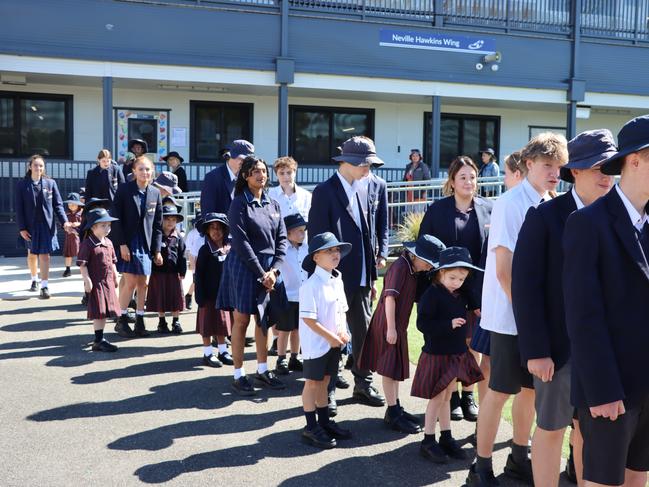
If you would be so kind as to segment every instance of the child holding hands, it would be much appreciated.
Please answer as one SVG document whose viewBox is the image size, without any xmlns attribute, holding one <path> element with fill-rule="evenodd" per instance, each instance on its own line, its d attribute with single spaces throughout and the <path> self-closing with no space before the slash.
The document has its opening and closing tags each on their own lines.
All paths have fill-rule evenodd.
<svg viewBox="0 0 649 487">
<path fill-rule="evenodd" d="M 299 331 L 302 350 L 305 383 L 302 395 L 303 407 L 307 425 L 302 432 L 303 441 L 319 448 L 326 449 L 336 447 L 336 439 L 346 439 L 351 437 L 350 431 L 342 428 L 329 418 L 328 403 L 328 383 L 336 377 L 342 347 L 349 341 L 345 314 L 348 309 L 343 283 L 340 272 L 336 270 L 341 258 L 348 254 L 352 244 L 339 242 L 332 233 L 326 232 L 313 237 L 309 245 L 309 253 L 302 263 L 303 269 L 312 274 L 299 290 L 299 314 L 300 318 Z"/>
<path fill-rule="evenodd" d="M 424 334 L 424 344 L 413 381 L 411 395 L 429 400 L 425 416 L 424 439 L 419 450 L 422 456 L 435 463 L 447 463 L 449 458 L 466 459 L 466 454 L 452 437 L 450 429 L 450 409 L 448 405 L 451 395 L 456 388 L 456 380 L 467 386 L 483 379 L 479 366 L 467 348 L 464 327 L 467 315 L 467 298 L 461 293 L 460 289 L 471 271 L 482 271 L 473 265 L 469 251 L 463 247 L 448 247 L 440 253 L 439 262 L 432 285 L 425 291 L 418 304 L 417 328 Z M 435 428 L 439 418 L 441 434 L 439 444 L 435 438 Z"/>
</svg>

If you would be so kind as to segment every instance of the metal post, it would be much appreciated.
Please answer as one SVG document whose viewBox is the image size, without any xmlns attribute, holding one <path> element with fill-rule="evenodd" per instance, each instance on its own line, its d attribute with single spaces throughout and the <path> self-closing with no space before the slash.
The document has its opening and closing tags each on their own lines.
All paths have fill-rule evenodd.
<svg viewBox="0 0 649 487">
<path fill-rule="evenodd" d="M 566 135 L 567 139 L 570 140 L 576 136 L 576 117 L 577 101 L 572 101 L 567 104 L 567 108 Z"/>
<path fill-rule="evenodd" d="M 434 6 L 434 27 L 444 27 L 444 9 L 443 0 L 434 0 L 433 4 Z"/>
<path fill-rule="evenodd" d="M 285 83 L 281 83 L 278 89 L 278 157 L 280 157 L 288 155 L 288 85 Z"/>
<path fill-rule="evenodd" d="M 432 99 L 431 128 L 430 134 L 431 140 L 431 169 L 432 177 L 435 178 L 439 177 L 440 165 L 441 130 L 441 100 L 439 96 L 433 96 Z"/>
<path fill-rule="evenodd" d="M 103 146 L 111 151 L 114 150 L 113 143 L 113 133 L 114 129 L 113 122 L 113 78 L 109 76 L 107 77 L 103 77 L 103 116 L 102 120 L 103 122 Z"/>
</svg>

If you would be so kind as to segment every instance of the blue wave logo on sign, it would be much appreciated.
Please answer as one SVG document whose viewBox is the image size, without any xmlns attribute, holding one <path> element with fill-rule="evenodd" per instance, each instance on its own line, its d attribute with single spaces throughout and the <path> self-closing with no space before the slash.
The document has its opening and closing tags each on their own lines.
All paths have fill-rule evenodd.
<svg viewBox="0 0 649 487">
<path fill-rule="evenodd" d="M 496 51 L 496 43 L 494 39 L 486 38 L 480 38 L 457 35 L 453 35 L 427 32 L 427 33 L 407 31 L 400 31 L 389 29 L 380 29 L 380 46 L 430 50 L 437 50 L 464 53 L 490 54 Z"/>
</svg>

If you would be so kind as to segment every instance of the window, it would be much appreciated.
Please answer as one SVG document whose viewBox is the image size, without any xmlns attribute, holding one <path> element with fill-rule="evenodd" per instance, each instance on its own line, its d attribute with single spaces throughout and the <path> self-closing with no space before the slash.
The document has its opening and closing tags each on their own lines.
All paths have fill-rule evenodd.
<svg viewBox="0 0 649 487">
<path fill-rule="evenodd" d="M 65 96 L 1 92 L 0 97 L 0 155 L 15 157 L 28 157 L 36 153 L 55 158 L 72 158 L 72 96 Z"/>
<path fill-rule="evenodd" d="M 374 110 L 368 109 L 355 109 L 319 107 L 290 106 L 290 117 L 289 150 L 292 156 L 301 164 L 330 164 L 332 158 L 339 154 L 338 148 L 348 138 L 358 135 L 363 135 L 373 138 Z"/>
<path fill-rule="evenodd" d="M 218 162 L 222 161 L 219 155 L 221 151 L 233 141 L 241 138 L 252 141 L 253 104 L 240 103 L 210 102 L 198 101 L 190 101 L 190 157 L 192 161 L 201 162 Z"/>
<path fill-rule="evenodd" d="M 480 150 L 490 147 L 494 149 L 498 157 L 499 149 L 500 117 L 494 116 L 467 115 L 457 114 L 443 114 L 441 116 L 440 138 L 440 170 L 446 170 L 454 158 L 460 155 L 466 155 L 470 157 L 480 166 Z M 432 117 L 430 111 L 424 114 L 425 119 L 424 132 L 425 161 L 431 163 L 431 147 Z"/>
</svg>

